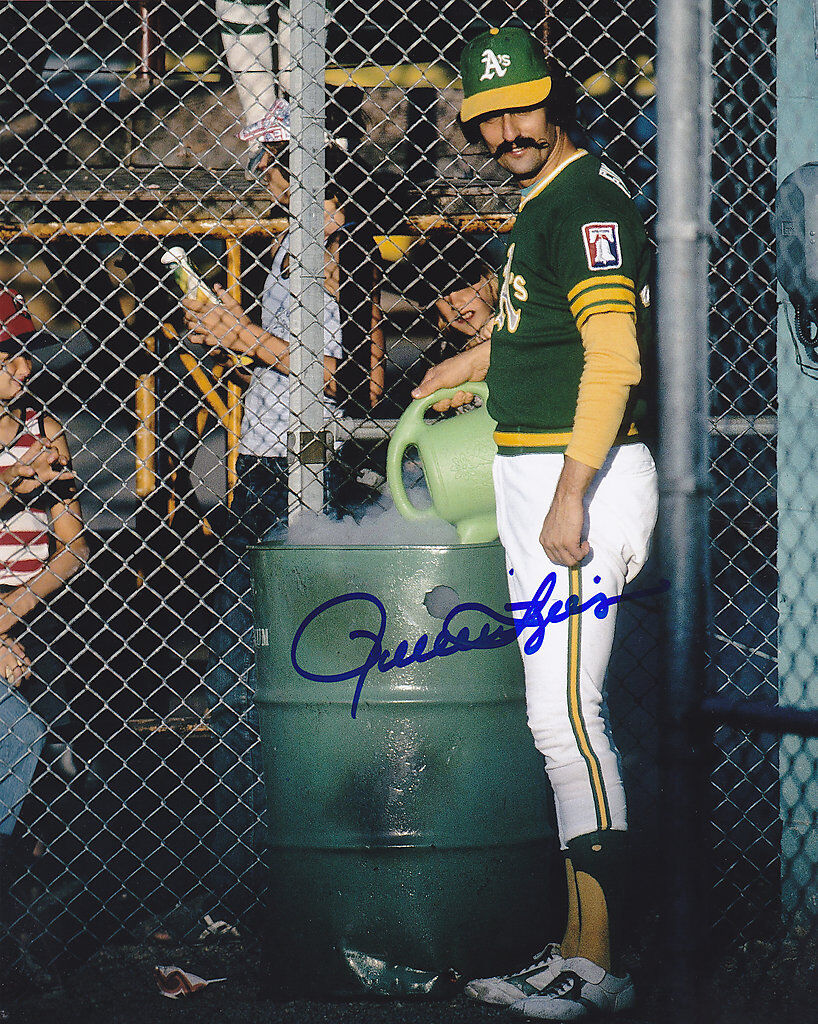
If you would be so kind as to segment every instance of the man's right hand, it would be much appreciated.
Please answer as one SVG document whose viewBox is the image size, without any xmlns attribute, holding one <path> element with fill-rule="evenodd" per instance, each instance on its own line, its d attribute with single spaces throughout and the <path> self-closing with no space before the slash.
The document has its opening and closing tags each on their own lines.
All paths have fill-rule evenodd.
<svg viewBox="0 0 818 1024">
<path fill-rule="evenodd" d="M 247 341 L 242 332 L 242 328 L 251 326 L 251 322 L 240 304 L 221 286 L 217 284 L 215 290 L 219 299 L 218 303 L 198 299 L 187 295 L 182 301 L 186 326 L 192 343 L 226 350 L 240 356 L 249 354 Z"/>
<path fill-rule="evenodd" d="M 428 371 L 418 387 L 412 391 L 412 397 L 416 399 L 423 398 L 442 388 L 456 388 L 465 382 L 483 380 L 488 372 L 490 353 L 490 341 L 486 341 L 442 362 Z M 436 411 L 443 412 L 467 404 L 473 400 L 473 394 L 459 390 L 451 399 L 444 399 L 432 406 Z"/>
</svg>

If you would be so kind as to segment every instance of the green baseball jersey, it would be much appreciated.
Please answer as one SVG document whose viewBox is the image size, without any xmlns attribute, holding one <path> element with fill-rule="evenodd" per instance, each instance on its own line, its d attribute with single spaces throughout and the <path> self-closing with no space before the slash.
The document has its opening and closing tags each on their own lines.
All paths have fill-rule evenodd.
<svg viewBox="0 0 818 1024">
<path fill-rule="evenodd" d="M 523 193 L 520 209 L 510 235 L 494 330 L 487 382 L 489 388 L 488 411 L 498 424 L 496 440 L 500 451 L 563 451 L 570 440 L 585 357 L 579 330 L 593 313 L 613 311 L 635 315 L 641 362 L 652 344 L 649 283 L 653 253 L 640 216 L 620 178 L 592 155 L 580 150 L 546 178 Z M 636 439 L 639 431 L 632 421 L 645 413 L 640 387 L 632 389 L 618 441 Z"/>
</svg>

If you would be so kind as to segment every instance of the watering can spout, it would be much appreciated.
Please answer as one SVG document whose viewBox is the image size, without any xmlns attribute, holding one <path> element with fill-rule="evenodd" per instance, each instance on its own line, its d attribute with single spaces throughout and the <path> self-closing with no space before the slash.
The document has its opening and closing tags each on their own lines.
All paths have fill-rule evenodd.
<svg viewBox="0 0 818 1024">
<path fill-rule="evenodd" d="M 489 392 L 484 382 L 472 382 L 455 389 L 442 389 L 412 403 L 405 411 L 396 425 L 387 451 L 387 480 L 398 512 L 405 518 L 413 520 L 436 518 L 452 523 L 456 527 L 461 543 L 488 543 L 498 537 L 492 476 L 492 465 L 497 450 L 493 436 L 496 425 L 484 407 Z M 421 509 L 412 504 L 404 487 L 402 469 L 404 452 L 411 447 L 415 448 L 419 454 L 431 500 L 431 507 Z M 441 399 L 454 397 L 458 390 L 467 390 L 482 398 L 483 406 L 432 422 L 425 421 L 425 412 Z"/>
<path fill-rule="evenodd" d="M 468 544 L 487 543 L 497 539 L 498 533 L 496 518 L 496 511 L 462 520 L 456 524 L 457 533 L 461 543 Z"/>
</svg>

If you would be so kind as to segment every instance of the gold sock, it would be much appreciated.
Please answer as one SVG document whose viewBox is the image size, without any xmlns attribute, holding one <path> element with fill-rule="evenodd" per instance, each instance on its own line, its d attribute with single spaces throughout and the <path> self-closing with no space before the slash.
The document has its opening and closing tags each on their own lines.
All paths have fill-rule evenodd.
<svg viewBox="0 0 818 1024">
<path fill-rule="evenodd" d="M 602 830 L 577 837 L 568 842 L 568 851 L 576 881 L 576 890 L 578 895 L 580 928 L 576 955 L 586 958 L 606 970 L 618 974 L 618 959 L 621 955 L 623 917 L 625 904 L 626 856 L 627 832 L 615 830 Z"/>
<path fill-rule="evenodd" d="M 611 971 L 611 957 L 608 907 L 602 887 L 596 879 L 583 872 L 577 872 L 576 876 L 581 925 L 576 955 L 586 958 L 607 971 Z"/>
<path fill-rule="evenodd" d="M 566 857 L 565 861 L 568 897 L 567 919 L 565 931 L 561 944 L 561 952 L 563 957 L 568 958 L 576 956 L 579 947 L 580 927 L 579 895 L 577 891 L 576 878 L 571 859 Z"/>
</svg>

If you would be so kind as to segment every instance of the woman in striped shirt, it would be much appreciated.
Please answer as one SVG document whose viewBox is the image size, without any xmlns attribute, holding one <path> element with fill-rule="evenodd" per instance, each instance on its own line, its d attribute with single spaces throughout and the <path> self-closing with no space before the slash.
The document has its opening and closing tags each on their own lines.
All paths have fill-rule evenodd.
<svg viewBox="0 0 818 1024">
<path fill-rule="evenodd" d="M 10 289 L 0 291 L 0 909 L 3 890 L 8 885 L 3 866 L 5 847 L 16 822 L 38 760 L 46 728 L 42 719 L 53 717 L 44 707 L 56 704 L 48 695 L 62 665 L 53 653 L 42 602 L 61 587 L 86 559 L 87 551 L 67 442 L 57 421 L 34 406 L 25 394 L 25 382 L 31 371 L 31 361 L 25 347 L 35 328 L 18 293 Z M 0 916 L 0 939 L 5 928 Z"/>
</svg>

